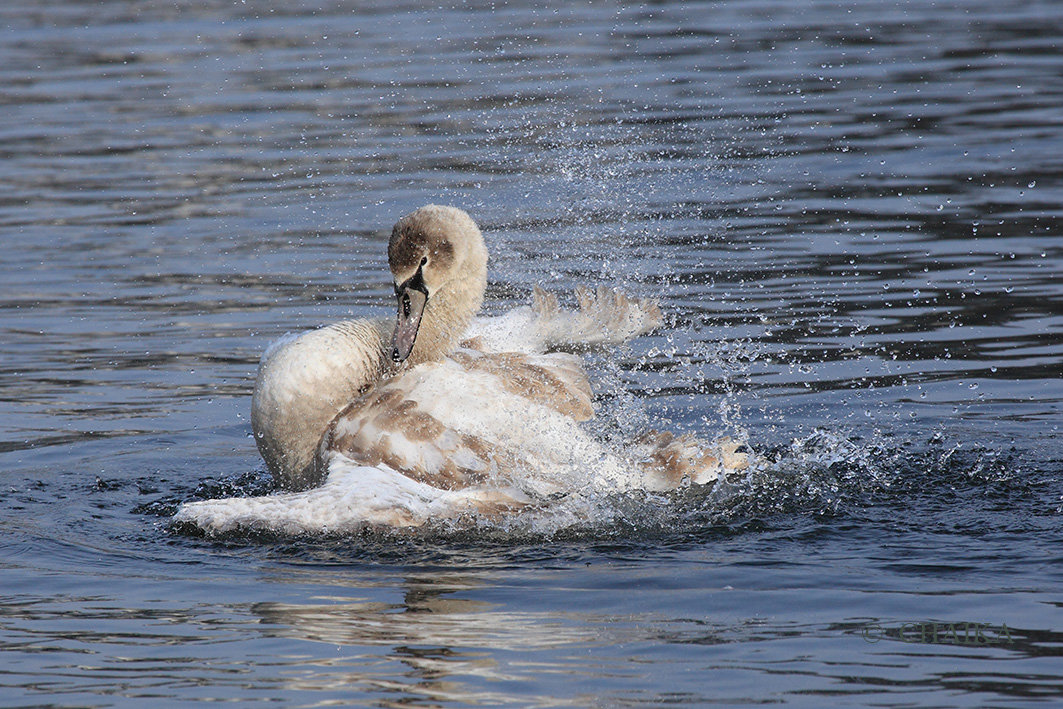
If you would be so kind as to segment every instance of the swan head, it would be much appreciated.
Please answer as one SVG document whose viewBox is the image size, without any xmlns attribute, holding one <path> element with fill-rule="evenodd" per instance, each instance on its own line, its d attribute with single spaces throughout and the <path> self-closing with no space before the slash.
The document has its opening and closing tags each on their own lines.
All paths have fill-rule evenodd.
<svg viewBox="0 0 1063 709">
<path fill-rule="evenodd" d="M 437 329 L 432 336 L 434 348 L 459 336 L 462 332 L 445 332 L 438 329 L 462 330 L 481 305 L 486 279 L 487 253 L 480 230 L 465 211 L 452 207 L 428 205 L 402 217 L 394 226 L 388 247 L 389 266 L 393 276 L 398 312 L 390 350 L 391 360 L 399 364 L 409 358 L 428 320 L 435 318 Z"/>
</svg>

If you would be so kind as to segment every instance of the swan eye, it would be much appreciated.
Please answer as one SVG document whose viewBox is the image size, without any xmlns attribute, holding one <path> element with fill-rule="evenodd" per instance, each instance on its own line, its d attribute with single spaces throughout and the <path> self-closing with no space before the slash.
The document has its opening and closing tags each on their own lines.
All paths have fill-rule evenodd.
<svg viewBox="0 0 1063 709">
<path fill-rule="evenodd" d="M 426 256 L 424 256 L 421 261 L 420 264 L 422 266 L 426 265 L 428 261 L 428 257 Z"/>
</svg>

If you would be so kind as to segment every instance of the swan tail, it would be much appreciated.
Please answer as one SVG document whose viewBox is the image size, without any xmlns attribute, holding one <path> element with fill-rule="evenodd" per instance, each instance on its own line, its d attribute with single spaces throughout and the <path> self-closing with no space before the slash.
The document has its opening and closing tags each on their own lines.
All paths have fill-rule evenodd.
<svg viewBox="0 0 1063 709">
<path fill-rule="evenodd" d="M 536 317 L 535 325 L 546 345 L 556 347 L 618 344 L 650 331 L 661 325 L 663 318 L 660 307 L 653 300 L 636 298 L 617 290 L 601 286 L 593 290 L 583 287 L 577 288 L 575 293 L 579 310 L 572 311 L 562 309 L 555 294 L 548 292 L 537 286 L 533 290 L 531 308 Z"/>
<path fill-rule="evenodd" d="M 675 437 L 673 433 L 650 430 L 642 434 L 635 442 L 632 459 L 645 476 L 645 489 L 660 491 L 668 490 L 689 484 L 706 484 L 714 482 L 727 473 L 744 470 L 750 466 L 750 454 L 744 449 L 744 444 L 729 437 L 723 437 L 711 444 L 702 441 L 688 434 Z"/>
</svg>

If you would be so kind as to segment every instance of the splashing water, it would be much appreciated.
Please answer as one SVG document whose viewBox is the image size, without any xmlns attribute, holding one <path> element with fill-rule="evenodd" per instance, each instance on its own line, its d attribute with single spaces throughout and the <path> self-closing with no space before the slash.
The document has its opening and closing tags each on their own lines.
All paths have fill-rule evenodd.
<svg viewBox="0 0 1063 709">
<path fill-rule="evenodd" d="M 820 519 L 858 515 L 877 507 L 908 503 L 917 496 L 943 497 L 971 492 L 985 496 L 1008 496 L 1029 484 L 1020 466 L 1012 458 L 987 449 L 945 443 L 940 435 L 923 444 L 885 439 L 867 440 L 828 430 L 817 430 L 809 435 L 755 455 L 749 469 L 731 472 L 707 485 L 684 484 L 668 493 L 637 490 L 618 493 L 588 471 L 586 485 L 504 516 L 465 515 L 430 521 L 419 529 L 364 528 L 352 534 L 386 539 L 477 539 L 499 543 L 524 543 L 538 539 L 637 539 L 646 535 L 685 536 L 747 528 L 751 521 L 805 514 Z M 264 475 L 246 474 L 233 479 L 201 483 L 193 498 L 263 495 L 274 487 Z M 140 505 L 137 512 L 169 517 L 179 502 L 171 498 Z M 276 535 L 266 527 L 227 533 L 225 538 L 270 538 Z M 193 528 L 177 525 L 180 531 L 196 532 Z M 747 439 L 739 440 L 750 450 Z"/>
</svg>

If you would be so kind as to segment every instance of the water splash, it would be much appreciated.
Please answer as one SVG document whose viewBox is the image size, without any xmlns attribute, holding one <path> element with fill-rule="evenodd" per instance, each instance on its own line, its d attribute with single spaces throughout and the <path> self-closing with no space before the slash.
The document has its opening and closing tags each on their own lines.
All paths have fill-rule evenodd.
<svg viewBox="0 0 1063 709">
<path fill-rule="evenodd" d="M 385 544 L 383 549 L 420 541 L 519 544 L 568 539 L 635 541 L 649 537 L 683 538 L 708 532 L 739 533 L 798 515 L 814 520 L 837 519 L 865 514 L 868 510 L 906 507 L 925 497 L 939 503 L 957 495 L 976 495 L 990 500 L 1031 494 L 1031 476 L 1011 457 L 992 450 L 959 444 L 948 444 L 938 435 L 923 443 L 862 439 L 839 431 L 819 430 L 762 453 L 757 462 L 746 471 L 734 472 L 711 485 L 684 485 L 670 492 L 629 491 L 619 494 L 602 485 L 588 484 L 579 490 L 547 499 L 540 504 L 500 516 L 469 515 L 432 522 L 415 529 L 365 528 L 338 536 L 344 539 L 355 537 Z M 221 490 L 238 495 L 263 494 L 264 477 L 246 473 L 238 478 L 202 484 L 194 496 L 208 498 Z M 167 498 L 138 506 L 139 513 L 166 517 L 177 506 L 177 498 Z M 290 538 L 261 530 L 220 535 L 224 540 L 267 540 Z M 197 533 L 189 527 L 176 527 L 178 532 Z M 331 537 L 327 534 L 312 537 L 323 540 Z"/>
</svg>

